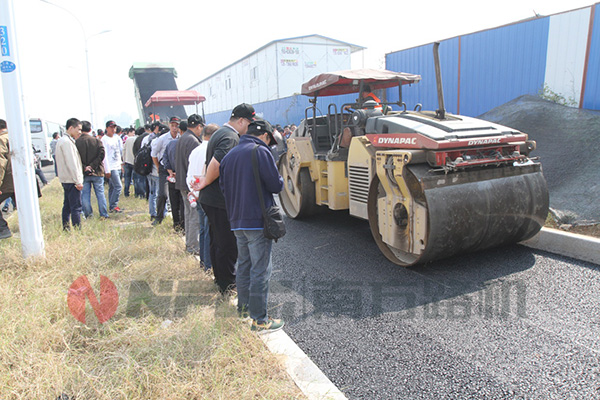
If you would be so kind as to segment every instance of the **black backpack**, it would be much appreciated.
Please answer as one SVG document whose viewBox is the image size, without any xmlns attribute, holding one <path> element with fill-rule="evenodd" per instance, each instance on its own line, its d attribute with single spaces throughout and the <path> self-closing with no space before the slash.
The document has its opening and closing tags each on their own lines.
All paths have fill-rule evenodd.
<svg viewBox="0 0 600 400">
<path fill-rule="evenodd" d="M 136 155 L 134 159 L 134 165 L 133 167 L 134 171 L 140 175 L 145 176 L 149 175 L 152 172 L 153 162 L 151 155 L 151 146 L 152 138 L 146 145 L 142 146 Z"/>
</svg>

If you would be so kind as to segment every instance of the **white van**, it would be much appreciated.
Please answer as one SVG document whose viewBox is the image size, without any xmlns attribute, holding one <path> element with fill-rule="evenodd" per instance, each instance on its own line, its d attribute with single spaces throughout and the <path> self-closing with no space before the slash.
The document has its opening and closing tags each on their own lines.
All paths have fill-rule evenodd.
<svg viewBox="0 0 600 400">
<path fill-rule="evenodd" d="M 65 131 L 63 126 L 57 123 L 38 118 L 30 118 L 30 128 L 32 144 L 39 156 L 43 165 L 53 164 L 53 160 L 51 154 L 50 143 L 55 132 L 59 132 L 59 137 L 63 135 Z"/>
</svg>

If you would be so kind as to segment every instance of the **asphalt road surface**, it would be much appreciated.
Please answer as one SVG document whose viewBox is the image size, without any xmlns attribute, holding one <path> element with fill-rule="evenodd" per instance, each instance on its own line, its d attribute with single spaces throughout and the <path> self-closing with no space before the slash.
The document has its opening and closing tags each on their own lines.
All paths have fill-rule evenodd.
<svg viewBox="0 0 600 400">
<path fill-rule="evenodd" d="M 350 399 L 595 399 L 600 397 L 600 267 L 516 245 L 453 258 L 410 269 L 395 266 L 380 254 L 371 236 L 367 222 L 350 217 L 344 212 L 327 212 L 307 220 L 287 220 L 288 234 L 273 247 L 273 271 L 270 302 L 271 314 L 286 319 L 285 331 Z"/>
</svg>

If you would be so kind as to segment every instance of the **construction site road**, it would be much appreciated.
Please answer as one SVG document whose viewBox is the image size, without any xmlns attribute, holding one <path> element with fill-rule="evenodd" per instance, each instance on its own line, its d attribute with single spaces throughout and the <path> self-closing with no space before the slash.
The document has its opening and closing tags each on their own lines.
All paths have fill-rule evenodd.
<svg viewBox="0 0 600 400">
<path fill-rule="evenodd" d="M 329 211 L 305 220 L 287 220 L 288 234 L 273 246 L 273 272 L 269 303 L 271 315 L 285 319 L 287 333 L 341 391 L 350 399 L 487 399 L 491 398 L 528 399 L 600 398 L 600 266 L 516 245 L 456 257 L 413 268 L 398 267 L 385 259 L 373 241 L 367 222 L 348 216 L 347 212 Z"/>
</svg>

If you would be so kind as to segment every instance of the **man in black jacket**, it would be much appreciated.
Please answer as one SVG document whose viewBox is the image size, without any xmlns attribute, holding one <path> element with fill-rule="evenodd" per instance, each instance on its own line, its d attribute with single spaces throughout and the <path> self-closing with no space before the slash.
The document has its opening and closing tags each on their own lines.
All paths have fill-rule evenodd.
<svg viewBox="0 0 600 400">
<path fill-rule="evenodd" d="M 104 168 L 103 161 L 105 154 L 105 150 L 102 142 L 91 134 L 91 124 L 87 121 L 82 121 L 82 133 L 75 142 L 75 144 L 80 155 L 82 164 L 84 177 L 82 195 L 82 207 L 85 217 L 89 218 L 93 215 L 93 211 L 91 203 L 91 189 L 93 185 L 95 194 L 97 198 L 99 213 L 102 218 L 108 218 L 107 205 L 104 193 L 104 177 L 105 173 Z"/>
<path fill-rule="evenodd" d="M 176 181 L 175 188 L 180 191 L 184 206 L 184 217 L 186 244 L 186 251 L 192 254 L 199 255 L 199 232 L 200 228 L 198 212 L 192 208 L 188 199 L 189 189 L 186 182 L 186 178 L 189 164 L 189 155 L 196 147 L 200 145 L 202 133 L 205 124 L 201 116 L 197 114 L 193 114 L 188 117 L 188 129 L 180 138 L 177 144 L 175 160 Z"/>
<path fill-rule="evenodd" d="M 255 111 L 252 105 L 243 103 L 234 108 L 229 121 L 213 134 L 207 148 L 206 163 L 207 167 L 205 177 L 201 177 L 192 187 L 195 190 L 200 190 L 199 200 L 209 220 L 211 242 L 210 247 L 210 252 L 215 280 L 221 293 L 225 295 L 230 290 L 235 290 L 235 264 L 238 254 L 236 238 L 231 229 L 224 197 L 219 184 L 219 171 L 220 163 L 227 153 L 238 144 L 240 136 L 246 134 L 249 124 L 254 121 Z"/>
</svg>

